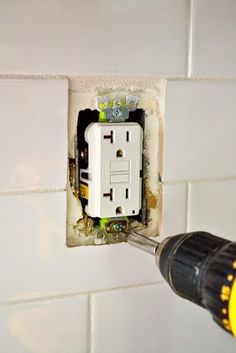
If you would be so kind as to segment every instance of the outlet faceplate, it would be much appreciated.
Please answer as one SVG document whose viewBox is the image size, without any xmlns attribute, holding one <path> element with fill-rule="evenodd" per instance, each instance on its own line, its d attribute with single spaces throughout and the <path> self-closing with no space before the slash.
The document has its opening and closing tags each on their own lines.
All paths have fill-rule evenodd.
<svg viewBox="0 0 236 353">
<path fill-rule="evenodd" d="M 118 243 L 124 240 L 119 234 L 120 229 L 134 229 L 147 236 L 157 236 L 160 232 L 162 213 L 162 186 L 161 182 L 162 168 L 162 145 L 164 106 L 164 95 L 165 81 L 133 78 L 102 78 L 81 78 L 71 82 L 71 88 L 69 94 L 69 112 L 68 135 L 69 148 L 68 155 L 67 215 L 67 246 L 89 245 Z M 133 101 L 129 97 L 137 97 L 136 106 L 132 108 Z M 101 143 L 104 133 L 107 138 Z M 115 107 L 120 104 L 120 112 Z M 111 208 L 111 202 L 115 201 Z M 118 115 L 122 113 L 123 117 Z M 128 138 L 126 134 L 128 130 Z"/>
<path fill-rule="evenodd" d="M 84 188 L 88 187 L 88 204 L 84 207 L 88 216 L 101 218 L 130 216 L 134 216 L 139 214 L 141 207 L 141 193 L 142 181 L 141 177 L 142 169 L 142 149 L 143 135 L 141 126 L 137 123 L 92 123 L 85 129 L 85 139 L 88 144 L 88 149 L 89 153 L 88 158 L 89 164 L 88 169 L 80 169 L 80 180 Z"/>
</svg>

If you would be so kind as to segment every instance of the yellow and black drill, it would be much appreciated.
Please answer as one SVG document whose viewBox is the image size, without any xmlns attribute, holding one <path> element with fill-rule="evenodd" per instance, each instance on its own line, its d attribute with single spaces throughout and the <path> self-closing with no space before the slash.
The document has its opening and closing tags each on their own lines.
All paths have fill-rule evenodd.
<svg viewBox="0 0 236 353">
<path fill-rule="evenodd" d="M 130 244 L 155 256 L 156 264 L 159 268 L 162 275 L 176 294 L 201 306 L 209 310 L 216 322 L 223 328 L 236 337 L 236 242 L 229 241 L 206 232 L 198 231 L 199 232 L 186 233 L 167 238 L 163 242 L 159 243 L 136 232 L 126 232 L 125 237 L 126 241 Z"/>
</svg>

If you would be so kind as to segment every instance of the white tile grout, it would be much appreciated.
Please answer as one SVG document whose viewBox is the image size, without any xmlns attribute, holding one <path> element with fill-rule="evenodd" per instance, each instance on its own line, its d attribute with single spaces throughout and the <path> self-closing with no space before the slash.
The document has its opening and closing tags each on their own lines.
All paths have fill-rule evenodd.
<svg viewBox="0 0 236 353">
<path fill-rule="evenodd" d="M 23 305 L 38 303 L 53 301 L 59 301 L 64 299 L 77 297 L 84 296 L 98 295 L 102 294 L 118 292 L 121 291 L 134 290 L 138 289 L 154 287 L 164 283 L 164 279 L 160 281 L 153 282 L 142 284 L 132 285 L 103 289 L 80 292 L 62 293 L 64 294 L 53 295 L 38 297 L 34 297 L 23 299 L 13 299 L 2 301 L 0 303 L 0 308 Z"/>
<path fill-rule="evenodd" d="M 101 75 L 95 75 L 97 74 L 92 75 L 72 74 L 65 74 L 67 73 L 61 74 L 38 74 L 34 73 L 30 74 L 24 73 L 21 74 L 17 73 L 0 73 L 0 80 L 43 80 L 58 80 L 67 79 L 70 81 L 82 79 L 91 79 L 95 77 L 99 78 L 99 77 L 103 78 L 107 77 L 116 79 L 121 77 L 129 79 L 129 78 L 146 79 L 164 79 L 172 81 L 172 80 L 185 81 L 231 81 L 236 82 L 236 77 L 225 77 L 221 76 L 217 77 L 201 76 L 191 76 L 191 77 L 183 75 L 179 76 L 168 75 L 168 74 L 164 75 L 158 74 L 154 72 L 150 74 L 138 75 L 120 73 L 116 75 L 109 73 Z"/>
<path fill-rule="evenodd" d="M 0 191 L 0 197 L 3 196 L 15 196 L 20 195 L 18 196 L 25 195 L 37 194 L 50 193 L 65 192 L 66 190 L 66 188 L 50 188 L 46 189 L 36 189 L 20 190 L 16 190 Z"/>
<path fill-rule="evenodd" d="M 229 77 L 217 76 L 213 77 L 205 76 L 195 76 L 191 75 L 191 77 L 182 77 L 184 78 L 178 77 L 166 77 L 167 80 L 175 80 L 182 81 L 180 80 L 191 81 L 205 81 L 220 82 L 224 81 L 229 82 L 234 82 L 236 81 L 236 77 Z"/>
<path fill-rule="evenodd" d="M 236 181 L 236 176 L 231 176 L 233 177 L 216 177 L 197 179 L 184 179 L 170 180 L 162 181 L 162 184 L 165 185 L 185 184 L 189 183 L 193 184 L 194 183 L 204 183 L 219 182 Z"/>
<path fill-rule="evenodd" d="M 93 346 L 94 338 L 93 336 L 94 328 L 95 308 L 95 299 L 93 295 L 91 293 L 88 298 L 88 336 L 88 353 L 93 353 Z"/>
<path fill-rule="evenodd" d="M 190 183 L 187 183 L 186 186 L 186 222 L 185 231 L 187 232 L 189 231 L 190 211 L 190 197 L 191 197 L 190 193 L 191 191 L 191 187 Z"/>
<path fill-rule="evenodd" d="M 7 79 L 5 80 L 12 79 L 38 80 L 45 80 L 56 79 L 54 80 L 69 79 L 67 78 L 71 75 L 64 74 L 48 73 L 50 74 L 38 73 L 6 73 L 1 73 L 0 71 L 0 79 L 2 80 Z"/>
<path fill-rule="evenodd" d="M 190 78 L 192 73 L 192 50 L 193 32 L 193 0 L 189 0 L 188 5 L 188 22 L 187 41 L 187 77 Z"/>
</svg>

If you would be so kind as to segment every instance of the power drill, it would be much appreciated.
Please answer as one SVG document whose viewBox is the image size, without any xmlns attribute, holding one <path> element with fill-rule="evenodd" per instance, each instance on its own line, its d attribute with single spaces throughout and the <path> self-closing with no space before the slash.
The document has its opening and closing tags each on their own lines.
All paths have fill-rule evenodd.
<svg viewBox="0 0 236 353">
<path fill-rule="evenodd" d="M 134 231 L 127 231 L 125 234 L 125 240 L 130 244 L 155 256 L 156 264 L 159 268 L 162 275 L 167 282 L 176 294 L 201 306 L 209 310 L 212 315 L 214 320 L 224 329 L 236 337 L 236 243 L 202 231 L 181 234 L 166 238 L 163 242 L 159 243 Z"/>
</svg>

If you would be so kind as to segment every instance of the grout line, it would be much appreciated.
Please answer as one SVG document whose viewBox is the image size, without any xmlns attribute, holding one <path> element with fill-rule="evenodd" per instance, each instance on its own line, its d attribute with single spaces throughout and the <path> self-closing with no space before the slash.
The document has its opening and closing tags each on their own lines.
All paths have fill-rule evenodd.
<svg viewBox="0 0 236 353">
<path fill-rule="evenodd" d="M 164 77 L 160 76 L 160 79 L 165 79 L 169 81 L 202 81 L 219 82 L 225 82 L 223 81 L 230 82 L 234 82 L 236 81 L 236 77 L 220 77 L 214 76 L 216 77 L 200 76 L 195 76 L 187 77 L 189 76 L 178 77 L 166 76 Z"/>
<path fill-rule="evenodd" d="M 71 74 L 64 73 L 60 74 L 53 73 L 49 74 L 40 73 L 42 74 L 36 73 L 0 73 L 0 80 L 55 80 L 59 80 L 66 79 L 70 81 L 79 80 L 98 80 L 98 82 L 104 79 L 111 79 L 117 80 L 121 79 L 134 80 L 157 80 L 169 78 L 174 79 L 182 79 L 186 78 L 185 75 L 176 76 L 168 75 L 162 76 L 164 75 L 159 75 L 155 72 L 150 73 L 141 75 L 137 73 L 132 73 L 126 74 L 121 72 L 113 73 L 109 73 L 99 74 L 95 73 L 82 75 L 84 74 L 69 73 Z"/>
<path fill-rule="evenodd" d="M 165 185 L 185 184 L 188 183 L 204 183 L 219 182 L 236 181 L 236 176 L 232 176 L 234 177 L 215 177 L 211 178 L 193 179 L 173 180 L 162 181 L 162 184 Z"/>
<path fill-rule="evenodd" d="M 192 73 L 192 51 L 193 33 L 193 0 L 189 0 L 188 5 L 188 23 L 187 42 L 187 77 L 190 78 Z"/>
<path fill-rule="evenodd" d="M 88 353 L 92 353 L 93 351 L 93 345 L 94 339 L 93 341 L 94 324 L 95 304 L 95 299 L 93 295 L 89 295 L 88 300 L 88 336 L 87 341 L 88 339 L 87 345 L 88 343 Z"/>
<path fill-rule="evenodd" d="M 3 196 L 27 195 L 36 194 L 52 193 L 59 192 L 65 192 L 66 190 L 66 188 L 51 188 L 47 189 L 36 189 L 22 190 L 18 190 L 0 191 L 0 197 Z"/>
<path fill-rule="evenodd" d="M 225 77 L 221 76 L 217 77 L 201 76 L 195 77 L 197 76 L 179 75 L 181 76 L 166 75 L 158 74 L 154 72 L 149 74 L 143 75 L 118 73 L 116 74 L 109 73 L 101 75 L 95 73 L 90 75 L 74 74 L 42 74 L 33 74 L 21 73 L 23 74 L 15 73 L 0 73 L 0 80 L 15 80 L 13 79 L 20 80 L 48 80 L 52 79 L 57 80 L 67 79 L 72 82 L 74 79 L 79 80 L 99 78 L 111 78 L 111 77 L 115 79 L 124 78 L 130 79 L 135 78 L 143 80 L 148 79 L 164 79 L 168 80 L 191 81 L 229 81 L 236 82 L 236 77 Z"/>
<path fill-rule="evenodd" d="M 187 76 L 171 76 L 165 75 L 167 76 L 161 76 L 157 77 L 160 79 L 164 79 L 168 81 L 188 81 L 193 82 L 197 81 L 218 82 L 234 82 L 236 81 L 236 77 L 217 77 L 199 76 L 193 76 L 193 75 L 189 77 Z"/>
<path fill-rule="evenodd" d="M 64 74 L 58 74 L 54 73 L 50 74 L 38 73 L 1 73 L 0 71 L 0 79 L 13 79 L 34 80 L 45 80 L 56 79 L 54 80 L 68 79 L 70 75 Z"/>
<path fill-rule="evenodd" d="M 189 230 L 190 218 L 190 194 L 191 188 L 190 183 L 187 183 L 186 186 L 186 224 L 185 228 L 186 234 Z"/>
<path fill-rule="evenodd" d="M 102 289 L 92 291 L 76 292 L 66 293 L 55 295 L 23 299 L 13 299 L 2 301 L 0 303 L 0 308 L 3 307 L 9 307 L 19 305 L 25 305 L 29 304 L 45 302 L 52 301 L 57 301 L 69 298 L 102 294 L 118 292 L 120 291 L 133 290 L 145 288 L 149 288 L 157 286 L 161 284 L 165 283 L 164 280 L 159 280 L 161 281 L 152 282 L 144 284 L 140 284 L 127 286 Z"/>
<path fill-rule="evenodd" d="M 236 80 L 236 75 L 235 77 L 231 77 L 225 76 L 227 77 L 221 76 L 195 76 L 191 75 L 190 77 L 186 76 L 171 76 L 165 75 L 167 76 L 162 76 L 156 77 L 160 79 L 165 79 L 169 81 L 201 81 L 220 82 L 235 82 Z"/>
</svg>

